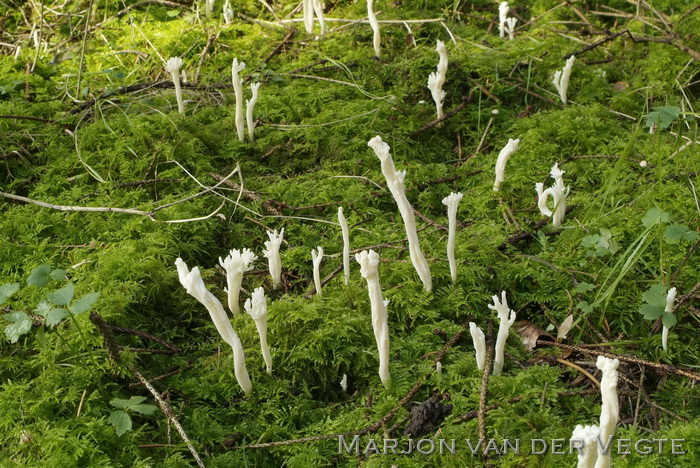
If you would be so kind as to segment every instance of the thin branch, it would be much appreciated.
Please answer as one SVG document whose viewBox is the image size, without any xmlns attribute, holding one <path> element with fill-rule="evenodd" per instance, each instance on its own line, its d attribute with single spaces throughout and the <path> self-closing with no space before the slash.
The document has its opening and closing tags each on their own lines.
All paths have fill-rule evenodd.
<svg viewBox="0 0 700 468">
<path fill-rule="evenodd" d="M 107 207 L 87 207 L 52 204 L 35 200 L 29 198 L 3 192 L 0 192 L 0 196 L 7 198 L 48 208 L 61 211 L 80 212 L 103 212 L 122 213 L 139 215 L 148 217 L 152 221 L 156 221 L 152 212 L 148 212 L 134 209 L 130 209 Z"/>
</svg>

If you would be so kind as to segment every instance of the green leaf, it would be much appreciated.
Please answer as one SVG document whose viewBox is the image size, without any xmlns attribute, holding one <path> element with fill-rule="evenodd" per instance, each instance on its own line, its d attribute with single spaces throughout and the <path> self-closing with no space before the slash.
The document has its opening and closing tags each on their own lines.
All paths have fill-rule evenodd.
<svg viewBox="0 0 700 468">
<path fill-rule="evenodd" d="M 63 319 L 69 315 L 69 311 L 62 308 L 52 309 L 52 310 L 47 313 L 45 320 L 45 325 L 51 327 L 55 327 Z"/>
<path fill-rule="evenodd" d="M 0 305 L 7 301 L 19 288 L 19 283 L 8 283 L 0 286 Z"/>
<path fill-rule="evenodd" d="M 44 300 L 42 300 L 33 311 L 35 314 L 40 315 L 44 317 L 50 312 L 53 307 L 50 303 Z"/>
<path fill-rule="evenodd" d="M 49 301 L 56 305 L 68 305 L 73 298 L 74 294 L 74 284 L 70 281 L 66 286 L 55 291 L 46 294 Z"/>
<path fill-rule="evenodd" d="M 692 230 L 684 225 L 675 224 L 667 226 L 664 237 L 666 242 L 670 244 L 676 244 L 683 240 L 687 240 L 692 241 L 696 240 L 699 236 L 697 232 Z"/>
<path fill-rule="evenodd" d="M 664 307 L 660 307 L 656 305 L 648 304 L 644 304 L 638 309 L 645 319 L 650 320 L 654 320 L 660 317 L 664 312 Z"/>
<path fill-rule="evenodd" d="M 582 293 L 590 291 L 596 288 L 595 287 L 595 286 L 591 284 L 585 282 L 581 282 L 576 286 L 575 291 L 579 293 Z"/>
<path fill-rule="evenodd" d="M 78 299 L 70 308 L 71 312 L 76 315 L 83 313 L 91 309 L 93 305 L 100 295 L 101 294 L 96 292 L 94 293 L 90 293 Z"/>
<path fill-rule="evenodd" d="M 5 327 L 5 334 L 11 343 L 16 343 L 21 335 L 28 333 L 32 326 L 32 321 L 26 313 L 22 312 L 15 312 L 4 316 L 6 320 L 10 321 L 11 323 Z"/>
<path fill-rule="evenodd" d="M 669 212 L 664 211 L 657 207 L 656 207 L 649 210 L 642 219 L 642 224 L 648 228 L 656 224 L 668 222 L 669 218 Z"/>
<path fill-rule="evenodd" d="M 138 413 L 146 415 L 151 415 L 158 407 L 154 405 L 144 404 L 139 404 L 131 406 L 128 408 Z"/>
<path fill-rule="evenodd" d="M 54 280 L 62 280 L 66 278 L 66 271 L 62 269 L 55 269 L 50 273 L 49 277 Z"/>
<path fill-rule="evenodd" d="M 662 322 L 664 326 L 665 327 L 669 329 L 673 327 L 677 322 L 677 319 L 674 314 L 666 312 L 664 312 L 662 316 Z"/>
<path fill-rule="evenodd" d="M 601 237 L 597 234 L 592 234 L 594 235 L 589 235 L 584 237 L 581 242 L 582 247 L 591 247 L 595 245 L 599 242 L 600 238 Z"/>
<path fill-rule="evenodd" d="M 116 410 L 111 413 L 108 422 L 115 427 L 117 436 L 120 436 L 132 429 L 132 422 L 130 416 L 125 412 L 121 410 Z"/>
<path fill-rule="evenodd" d="M 127 406 L 130 407 L 140 404 L 146 401 L 146 397 L 140 396 L 132 396 L 127 402 Z"/>
<path fill-rule="evenodd" d="M 642 296 L 643 301 L 651 305 L 658 306 L 665 309 L 666 302 L 667 288 L 664 284 L 657 284 L 651 286 Z"/>
<path fill-rule="evenodd" d="M 589 313 L 593 311 L 593 306 L 591 305 L 586 301 L 582 301 L 577 304 L 577 308 L 581 310 L 585 313 Z"/>
<path fill-rule="evenodd" d="M 650 127 L 655 124 L 661 129 L 668 128 L 675 119 L 680 115 L 681 109 L 674 106 L 661 106 L 652 108 L 653 111 L 644 116 L 646 127 Z"/>
<path fill-rule="evenodd" d="M 110 404 L 115 407 L 118 408 L 122 409 L 126 409 L 130 401 L 130 400 L 115 398 L 111 400 L 110 399 Z"/>
<path fill-rule="evenodd" d="M 45 264 L 40 266 L 33 269 L 29 276 L 27 280 L 27 285 L 34 285 L 38 287 L 42 287 L 49 283 L 49 276 L 51 272 L 51 265 Z"/>
</svg>

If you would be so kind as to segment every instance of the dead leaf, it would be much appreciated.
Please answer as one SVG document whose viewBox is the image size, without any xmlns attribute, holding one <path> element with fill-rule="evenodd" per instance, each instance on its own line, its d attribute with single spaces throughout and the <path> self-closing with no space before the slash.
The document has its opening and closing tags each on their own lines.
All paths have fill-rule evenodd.
<svg viewBox="0 0 700 468">
<path fill-rule="evenodd" d="M 569 315 L 562 323 L 559 328 L 558 330 L 557 337 L 557 341 L 563 340 L 571 329 L 573 322 L 573 315 Z"/>
<path fill-rule="evenodd" d="M 523 343 L 526 347 L 528 351 L 532 351 L 536 347 L 538 338 L 539 339 L 554 341 L 554 337 L 550 334 L 533 323 L 526 320 L 516 322 L 515 328 Z"/>
</svg>

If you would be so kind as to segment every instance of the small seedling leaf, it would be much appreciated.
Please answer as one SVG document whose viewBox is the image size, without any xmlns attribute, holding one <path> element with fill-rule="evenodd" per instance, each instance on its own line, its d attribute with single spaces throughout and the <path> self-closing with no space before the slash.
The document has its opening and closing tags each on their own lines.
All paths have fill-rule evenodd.
<svg viewBox="0 0 700 468">
<path fill-rule="evenodd" d="M 145 415 L 150 415 L 154 413 L 158 406 L 146 404 L 138 404 L 136 405 L 131 406 L 128 408 L 138 413 Z"/>
<path fill-rule="evenodd" d="M 40 266 L 33 269 L 29 276 L 27 280 L 27 285 L 34 285 L 38 287 L 42 287 L 49 283 L 49 277 L 51 273 L 51 266 L 46 264 Z"/>
<path fill-rule="evenodd" d="M 664 312 L 664 308 L 656 305 L 648 304 L 644 304 L 638 309 L 645 319 L 650 320 L 654 320 L 660 317 Z"/>
<path fill-rule="evenodd" d="M 652 108 L 652 112 L 644 116 L 646 127 L 652 127 L 655 123 L 659 129 L 663 129 L 668 128 L 675 119 L 680 115 L 681 109 L 674 106 L 661 106 Z"/>
<path fill-rule="evenodd" d="M 128 407 L 130 400 L 115 398 L 110 401 L 111 405 L 115 407 L 120 409 L 124 409 Z"/>
<path fill-rule="evenodd" d="M 664 326 L 665 327 L 669 329 L 673 327 L 677 322 L 677 319 L 674 314 L 670 313 L 664 312 L 662 316 L 662 322 Z"/>
<path fill-rule="evenodd" d="M 596 288 L 595 287 L 595 286 L 591 284 L 585 282 L 581 282 L 576 286 L 575 291 L 579 293 L 582 293 L 590 291 Z"/>
<path fill-rule="evenodd" d="M 589 313 L 593 311 L 593 306 L 591 305 L 586 301 L 582 301 L 578 303 L 577 308 L 581 310 L 585 313 Z"/>
<path fill-rule="evenodd" d="M 116 410 L 111 413 L 109 419 L 109 423 L 115 427 L 117 436 L 120 436 L 132 429 L 132 422 L 130 416 L 125 412 L 121 410 Z"/>
<path fill-rule="evenodd" d="M 55 269 L 50 273 L 49 277 L 54 280 L 62 280 L 66 278 L 66 271 L 62 269 Z"/>
<path fill-rule="evenodd" d="M 70 281 L 66 286 L 55 291 L 46 294 L 49 301 L 56 305 L 66 306 L 70 303 L 73 298 L 74 294 L 74 284 Z"/>
<path fill-rule="evenodd" d="M 657 306 L 665 309 L 667 291 L 667 287 L 662 284 L 657 284 L 651 286 L 648 291 L 644 292 L 642 297 L 643 301 L 651 305 Z"/>
<path fill-rule="evenodd" d="M 57 308 L 49 311 L 45 319 L 45 325 L 51 327 L 55 327 L 63 319 L 69 315 L 68 310 L 61 308 Z"/>
<path fill-rule="evenodd" d="M 674 224 L 670 225 L 666 228 L 664 237 L 666 242 L 670 244 L 676 244 L 683 240 L 687 240 L 692 241 L 696 240 L 699 236 L 697 232 L 692 230 L 684 225 Z"/>
<path fill-rule="evenodd" d="M 26 313 L 22 312 L 15 312 L 17 313 L 6 314 L 5 319 L 11 322 L 10 324 L 5 327 L 5 334 L 11 343 L 16 343 L 21 335 L 28 333 L 32 326 L 32 321 Z"/>
<path fill-rule="evenodd" d="M 642 219 L 643 225 L 648 228 L 656 224 L 668 222 L 669 218 L 669 212 L 664 211 L 657 207 L 656 207 L 649 210 Z"/>
<path fill-rule="evenodd" d="M 52 310 L 53 306 L 48 302 L 44 300 L 42 300 L 33 311 L 35 314 L 40 315 L 44 317 L 46 317 L 48 313 Z"/>
<path fill-rule="evenodd" d="M 0 304 L 2 304 L 19 289 L 19 283 L 8 283 L 0 286 Z"/>
<path fill-rule="evenodd" d="M 94 293 L 90 293 L 78 299 L 70 308 L 71 312 L 76 315 L 83 313 L 91 309 L 93 305 L 99 297 L 101 295 L 96 292 Z"/>
</svg>

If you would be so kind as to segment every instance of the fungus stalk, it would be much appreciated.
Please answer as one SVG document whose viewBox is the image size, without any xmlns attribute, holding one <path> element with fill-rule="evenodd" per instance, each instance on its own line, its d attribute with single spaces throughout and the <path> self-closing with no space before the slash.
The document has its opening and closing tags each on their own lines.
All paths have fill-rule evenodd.
<svg viewBox="0 0 700 468">
<path fill-rule="evenodd" d="M 230 2 L 231 1 L 227 0 L 226 1 L 223 8 L 223 14 L 224 20 L 226 25 L 229 25 L 233 19 L 233 11 L 231 7 Z"/>
<path fill-rule="evenodd" d="M 284 227 L 279 231 L 279 235 L 276 229 L 272 232 L 268 232 L 269 241 L 264 242 L 265 250 L 263 250 L 263 254 L 268 260 L 269 271 L 271 276 L 274 290 L 278 287 L 281 282 L 281 261 L 279 251 L 283 239 L 284 231 Z"/>
<path fill-rule="evenodd" d="M 251 84 L 252 96 L 250 100 L 246 100 L 246 118 L 248 130 L 248 134 L 250 142 L 254 142 L 254 131 L 255 127 L 254 114 L 254 110 L 258 97 L 258 91 L 260 86 L 260 82 Z"/>
<path fill-rule="evenodd" d="M 442 119 L 444 115 L 443 110 L 443 102 L 446 95 L 442 88 L 445 82 L 448 65 L 448 58 L 446 48 L 442 41 L 438 40 L 436 49 L 439 54 L 439 61 L 436 72 L 431 72 L 428 81 L 428 88 L 431 92 L 432 97 L 436 105 L 437 113 L 437 120 Z"/>
<path fill-rule="evenodd" d="M 565 106 L 567 103 L 567 94 L 570 76 L 571 74 L 573 65 L 575 61 L 575 57 L 573 54 L 566 62 L 565 67 L 561 70 L 555 72 L 552 82 L 559 93 L 561 101 Z"/>
<path fill-rule="evenodd" d="M 599 425 L 600 429 L 600 442 L 598 448 L 598 456 L 595 464 L 595 468 L 609 468 L 611 465 L 610 454 L 610 450 L 604 451 L 600 450 L 609 445 L 619 420 L 619 405 L 617 391 L 618 372 L 619 360 L 598 356 L 596 364 L 597 368 L 602 371 L 602 377 L 600 383 L 602 405 Z"/>
<path fill-rule="evenodd" d="M 473 322 L 469 322 L 470 332 L 475 350 L 475 355 L 477 366 L 480 371 L 483 371 L 485 367 L 486 355 L 486 349 L 485 336 L 482 330 Z"/>
<path fill-rule="evenodd" d="M 387 312 L 388 301 L 383 300 L 380 282 L 378 273 L 379 255 L 373 250 L 359 252 L 355 257 L 360 266 L 361 275 L 366 279 L 370 299 L 372 318 L 372 323 L 378 348 L 380 365 L 379 370 L 379 376 L 384 385 L 388 389 L 391 385 L 391 381 L 389 369 L 389 355 L 390 351 Z"/>
<path fill-rule="evenodd" d="M 494 295 L 492 298 L 494 302 L 494 305 L 488 304 L 489 308 L 496 311 L 500 322 L 495 348 L 494 359 L 494 366 L 492 375 L 496 376 L 501 374 L 504 364 L 504 351 L 506 340 L 507 340 L 510 328 L 514 322 L 516 317 L 516 313 L 509 309 L 506 298 L 506 294 L 504 290 L 502 293 L 502 299 L 499 303 L 498 296 Z"/>
<path fill-rule="evenodd" d="M 458 204 L 463 197 L 463 193 L 451 193 L 450 195 L 442 200 L 442 203 L 448 207 L 448 232 L 447 255 L 450 267 L 451 278 L 453 283 L 456 283 L 457 277 L 457 267 L 455 257 L 455 248 L 456 226 L 457 222 L 456 219 Z"/>
<path fill-rule="evenodd" d="M 262 287 L 258 287 L 254 291 L 251 298 L 247 299 L 244 305 L 246 312 L 252 317 L 255 322 L 258 333 L 260 338 L 261 350 L 266 366 L 266 372 L 272 376 L 272 359 L 267 341 L 267 304 L 265 295 Z"/>
<path fill-rule="evenodd" d="M 556 162 L 550 172 L 551 177 L 556 180 L 553 186 L 544 191 L 542 183 L 536 183 L 536 191 L 538 195 L 538 207 L 543 215 L 552 218 L 553 226 L 558 227 L 562 225 L 566 211 L 566 200 L 570 191 L 570 187 L 564 187 L 563 177 L 564 171 L 560 170 Z M 553 200 L 553 207 L 554 211 L 550 210 L 547 204 L 549 195 Z"/>
<path fill-rule="evenodd" d="M 320 0 L 311 0 L 313 10 L 319 22 L 320 26 L 320 36 L 324 36 L 326 29 L 325 20 L 323 8 L 323 5 Z"/>
<path fill-rule="evenodd" d="M 498 156 L 495 168 L 495 179 L 493 189 L 495 191 L 499 191 L 501 184 L 504 180 L 505 176 L 505 170 L 506 164 L 512 154 L 518 150 L 520 139 L 509 139 L 507 144 L 500 152 Z"/>
<path fill-rule="evenodd" d="M 512 17 L 506 19 L 506 25 L 505 29 L 509 36 L 509 40 L 515 39 L 514 38 L 514 36 L 515 26 L 517 22 L 517 18 Z"/>
<path fill-rule="evenodd" d="M 170 73 L 175 89 L 176 96 L 178 107 L 178 112 L 183 115 L 184 112 L 184 106 L 182 92 L 180 82 L 180 69 L 183 64 L 183 60 L 179 57 L 171 57 L 166 63 L 165 68 L 168 73 Z"/>
<path fill-rule="evenodd" d="M 239 296 L 244 272 L 252 270 L 252 264 L 258 257 L 251 251 L 247 249 L 240 250 L 232 249 L 227 257 L 223 260 L 219 256 L 219 263 L 225 269 L 227 281 L 228 306 L 234 316 L 238 315 L 240 311 L 239 304 Z"/>
<path fill-rule="evenodd" d="M 232 65 L 232 83 L 234 88 L 235 100 L 235 123 L 239 141 L 244 142 L 244 126 L 243 99 L 243 87 L 241 78 L 239 74 L 245 67 L 244 61 L 239 64 L 238 59 L 234 57 Z"/>
<path fill-rule="evenodd" d="M 499 4 L 499 37 L 504 38 L 505 36 L 506 29 L 507 15 L 509 11 L 509 7 L 508 2 L 504 1 Z"/>
<path fill-rule="evenodd" d="M 316 295 L 321 296 L 322 294 L 321 289 L 320 270 L 320 266 L 323 256 L 323 248 L 319 246 L 316 250 L 312 250 L 311 252 L 313 267 L 313 277 L 316 291 Z"/>
<path fill-rule="evenodd" d="M 214 0 L 205 0 L 205 14 L 207 17 L 211 17 L 213 10 L 214 4 Z"/>
<path fill-rule="evenodd" d="M 302 0 L 303 20 L 306 32 L 310 34 L 313 33 L 313 0 Z"/>
<path fill-rule="evenodd" d="M 381 161 L 382 172 L 385 177 L 390 191 L 395 199 L 404 222 L 408 240 L 410 257 L 413 265 L 423 283 L 425 291 L 432 291 L 432 283 L 429 266 L 422 253 L 418 238 L 413 210 L 405 194 L 405 189 L 404 182 L 406 171 L 397 171 L 392 158 L 389 145 L 382 141 L 381 137 L 377 136 L 369 140 L 368 144 L 374 151 Z"/>
<path fill-rule="evenodd" d="M 577 425 L 573 431 L 571 439 L 571 446 L 578 448 L 578 461 L 577 468 L 594 468 L 597 455 L 597 441 L 600 434 L 600 430 L 598 426 L 593 425 L 587 426 Z"/>
<path fill-rule="evenodd" d="M 675 299 L 677 292 L 675 287 L 669 290 L 667 294 L 666 300 L 666 304 L 664 312 L 671 314 L 673 313 Z M 664 351 L 667 351 L 668 341 L 668 336 L 669 328 L 664 324 L 662 332 L 662 346 Z"/>
<path fill-rule="evenodd" d="M 339 207 L 338 212 L 338 218 L 342 233 L 343 243 L 343 258 L 344 280 L 346 285 L 350 284 L 349 283 L 350 273 L 350 261 L 349 256 L 350 248 L 349 231 L 349 227 L 346 219 L 343 213 L 342 207 Z"/>
<path fill-rule="evenodd" d="M 180 282 L 189 294 L 194 297 L 205 306 L 208 311 L 217 330 L 224 340 L 232 347 L 234 363 L 234 373 L 238 383 L 246 394 L 252 393 L 252 385 L 245 364 L 245 360 L 244 351 L 240 340 L 233 329 L 225 311 L 222 305 L 214 295 L 207 290 L 201 277 L 199 269 L 195 266 L 190 272 L 185 262 L 179 257 L 175 263 L 177 268 Z"/>
<path fill-rule="evenodd" d="M 380 28 L 379 23 L 373 10 L 373 0 L 367 0 L 368 19 L 371 27 L 373 31 L 373 45 L 376 59 L 380 57 L 380 47 L 381 41 Z"/>
</svg>

